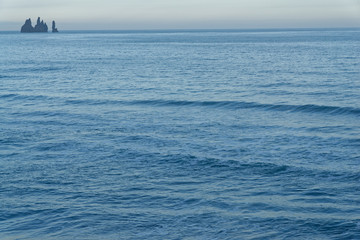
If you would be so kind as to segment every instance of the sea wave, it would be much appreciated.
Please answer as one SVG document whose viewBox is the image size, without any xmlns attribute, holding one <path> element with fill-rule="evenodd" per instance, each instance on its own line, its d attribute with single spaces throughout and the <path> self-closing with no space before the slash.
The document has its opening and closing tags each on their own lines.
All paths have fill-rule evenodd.
<svg viewBox="0 0 360 240">
<path fill-rule="evenodd" d="M 230 101 L 193 101 L 171 100 L 137 100 L 133 101 L 109 100 L 68 100 L 67 103 L 70 104 L 78 104 L 101 105 L 113 104 L 134 105 L 144 105 L 156 107 L 156 106 L 175 107 L 183 107 L 187 106 L 217 108 L 221 108 L 234 110 L 239 109 L 259 109 L 275 111 L 296 112 L 319 113 L 335 115 L 355 115 L 360 116 L 360 108 L 348 107 L 332 106 L 309 104 L 301 105 L 273 104 L 268 104 L 252 102 Z"/>
<path fill-rule="evenodd" d="M 353 115 L 360 116 L 360 108 L 355 107 L 322 105 L 310 104 L 301 104 L 297 105 L 289 104 L 269 104 L 253 102 L 237 101 L 196 101 L 174 100 L 164 100 L 160 99 L 148 100 L 133 100 L 129 101 L 123 100 L 97 99 L 73 99 L 41 95 L 27 95 L 11 93 L 8 93 L 0 95 L 0 99 L 23 100 L 55 100 L 61 101 L 66 105 L 133 105 L 159 107 L 202 107 L 226 109 L 234 110 L 239 109 L 259 109 L 271 111 L 293 112 L 318 113 L 334 115 Z"/>
<path fill-rule="evenodd" d="M 69 69 L 69 67 L 48 66 L 37 66 L 35 67 L 19 67 L 11 68 L 7 69 L 7 72 L 25 73 L 40 73 L 44 72 L 61 71 L 65 71 Z"/>
<path fill-rule="evenodd" d="M 144 101 L 134 101 L 133 104 L 153 105 L 164 106 L 199 106 L 220 108 L 241 109 L 252 108 L 256 108 L 260 109 L 281 111 L 300 112 L 325 113 L 337 115 L 347 114 L 351 114 L 360 115 L 360 108 L 347 107 L 329 106 L 311 104 L 301 105 L 272 104 L 267 104 L 252 102 L 228 101 L 183 101 L 161 100 L 146 100 Z"/>
</svg>

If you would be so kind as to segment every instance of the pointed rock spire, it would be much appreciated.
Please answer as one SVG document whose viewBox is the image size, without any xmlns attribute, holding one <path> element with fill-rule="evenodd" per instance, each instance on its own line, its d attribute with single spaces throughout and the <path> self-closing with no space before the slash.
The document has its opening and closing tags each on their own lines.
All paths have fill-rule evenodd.
<svg viewBox="0 0 360 240">
<path fill-rule="evenodd" d="M 52 21 L 52 31 L 53 33 L 57 33 L 58 31 L 56 27 L 55 21 Z"/>
</svg>

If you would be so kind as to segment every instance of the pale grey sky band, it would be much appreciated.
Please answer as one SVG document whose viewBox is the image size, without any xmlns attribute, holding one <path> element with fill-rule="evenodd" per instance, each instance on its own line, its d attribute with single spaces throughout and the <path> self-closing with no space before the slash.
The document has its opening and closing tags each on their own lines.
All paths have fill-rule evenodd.
<svg viewBox="0 0 360 240">
<path fill-rule="evenodd" d="M 106 30 L 115 29 L 153 29 L 186 28 L 252 28 L 305 27 L 360 27 L 360 0 L 255 0 L 100 0 L 0 0 L 0 30 L 17 30 L 27 18 L 32 18 L 33 22 L 39 16 L 49 22 L 56 18 L 60 28 L 70 30 L 85 29 L 102 29 Z"/>
</svg>

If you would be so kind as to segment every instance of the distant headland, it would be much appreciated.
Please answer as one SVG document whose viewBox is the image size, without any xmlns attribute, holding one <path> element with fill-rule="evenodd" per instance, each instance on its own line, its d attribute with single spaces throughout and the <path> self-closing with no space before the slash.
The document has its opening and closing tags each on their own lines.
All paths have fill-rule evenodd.
<svg viewBox="0 0 360 240">
<path fill-rule="evenodd" d="M 48 32 L 48 27 L 46 23 L 38 17 L 37 22 L 37 24 L 33 28 L 30 18 L 26 20 L 24 25 L 21 28 L 21 33 L 33 33 Z M 55 21 L 53 21 L 52 24 L 52 32 L 54 33 L 58 32 L 58 31 L 55 25 Z"/>
</svg>

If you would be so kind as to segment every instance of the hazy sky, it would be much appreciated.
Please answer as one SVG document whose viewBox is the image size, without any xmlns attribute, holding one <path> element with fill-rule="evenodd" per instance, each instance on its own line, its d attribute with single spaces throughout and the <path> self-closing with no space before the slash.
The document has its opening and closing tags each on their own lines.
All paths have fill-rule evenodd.
<svg viewBox="0 0 360 240">
<path fill-rule="evenodd" d="M 84 29 L 102 29 L 106 30 L 113 29 L 148 29 L 191 28 L 262 28 L 293 27 L 360 27 L 360 0 L 0 0 L 0 30 L 18 30 L 27 18 L 31 18 L 34 23 L 39 15 L 50 25 L 52 19 L 56 20 L 59 29 L 73 30 Z"/>
</svg>

